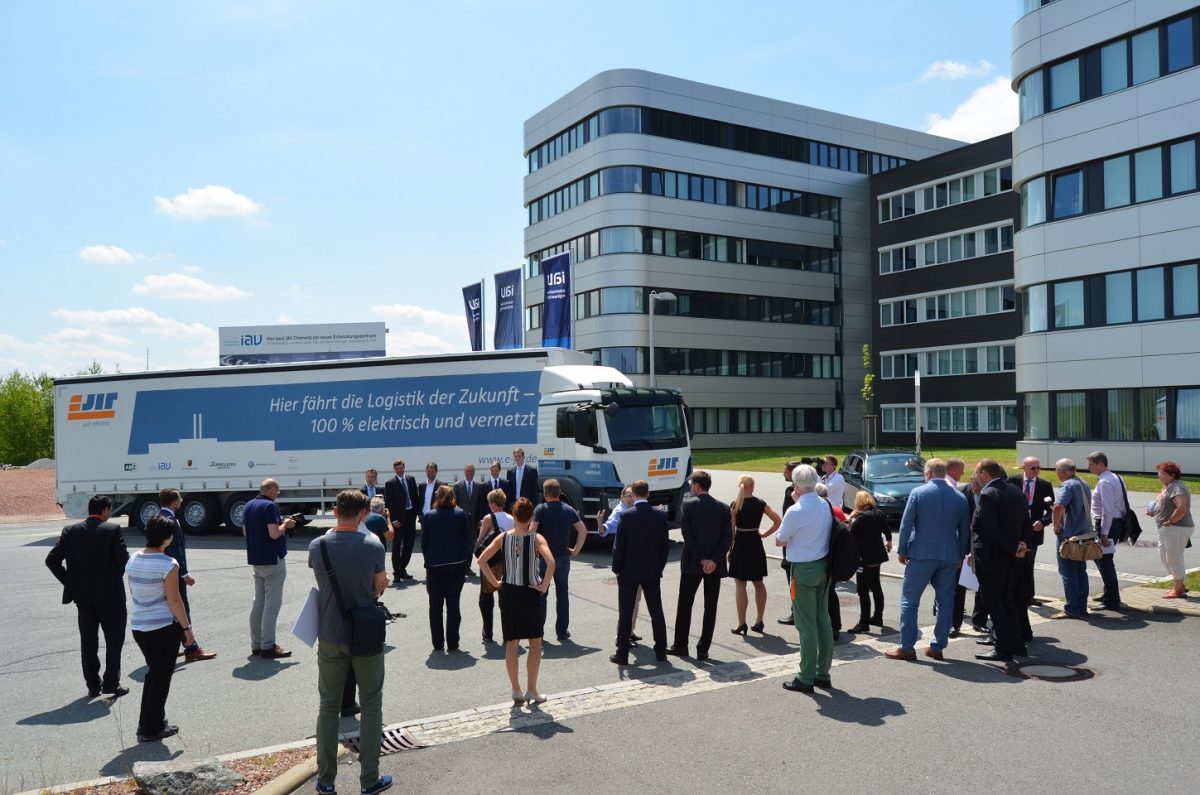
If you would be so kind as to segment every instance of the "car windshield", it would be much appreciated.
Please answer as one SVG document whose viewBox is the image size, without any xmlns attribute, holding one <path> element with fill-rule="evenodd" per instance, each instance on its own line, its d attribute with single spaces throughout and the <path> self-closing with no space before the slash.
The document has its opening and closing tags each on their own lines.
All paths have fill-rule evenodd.
<svg viewBox="0 0 1200 795">
<path fill-rule="evenodd" d="M 873 456 L 868 458 L 866 466 L 868 476 L 875 480 L 902 478 L 919 477 L 923 475 L 925 461 L 917 455 L 895 455 Z"/>
<path fill-rule="evenodd" d="M 606 420 L 611 447 L 614 451 L 646 449 L 664 449 L 685 447 L 687 443 L 687 429 L 682 404 L 663 404 L 659 405 L 623 405 L 614 413 L 607 415 Z"/>
</svg>

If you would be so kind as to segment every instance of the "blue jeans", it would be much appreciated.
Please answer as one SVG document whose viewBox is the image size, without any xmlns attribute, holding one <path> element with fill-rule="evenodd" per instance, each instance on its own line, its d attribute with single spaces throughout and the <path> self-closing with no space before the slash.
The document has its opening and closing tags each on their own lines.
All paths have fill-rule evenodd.
<svg viewBox="0 0 1200 795">
<path fill-rule="evenodd" d="M 567 554 L 562 556 L 555 556 L 554 586 L 556 605 L 556 621 L 555 626 L 557 638 L 562 639 L 568 634 L 569 618 L 568 584 L 571 556 Z M 544 627 L 547 611 L 548 591 L 541 597 L 542 609 L 542 622 Z M 545 572 L 545 563 L 541 562 L 541 569 L 543 576 Z"/>
<path fill-rule="evenodd" d="M 1063 581 L 1065 604 L 1064 611 L 1073 616 L 1082 616 L 1086 614 L 1086 606 L 1089 590 L 1086 562 L 1064 559 L 1059 552 L 1060 538 L 1055 543 L 1058 570 Z"/>
<path fill-rule="evenodd" d="M 933 640 L 929 645 L 935 650 L 941 651 L 946 647 L 953 616 L 954 591 L 958 578 L 959 562 L 922 559 L 910 559 L 905 569 L 901 595 L 901 612 L 900 625 L 901 647 L 903 651 L 914 651 L 918 630 L 918 610 L 922 594 L 929 584 L 933 584 L 937 611 Z"/>
</svg>

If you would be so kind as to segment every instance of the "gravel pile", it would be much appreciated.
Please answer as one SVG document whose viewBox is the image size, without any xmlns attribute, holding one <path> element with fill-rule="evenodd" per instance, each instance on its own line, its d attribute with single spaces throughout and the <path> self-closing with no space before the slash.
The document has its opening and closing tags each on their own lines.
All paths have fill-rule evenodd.
<svg viewBox="0 0 1200 795">
<path fill-rule="evenodd" d="M 54 470 L 56 467 L 56 463 L 53 459 L 41 458 L 32 462 L 25 467 L 25 469 L 36 470 Z"/>
<path fill-rule="evenodd" d="M 63 518 L 63 514 L 55 500 L 55 469 L 25 469 L 0 470 L 0 522 L 34 521 Z"/>
</svg>

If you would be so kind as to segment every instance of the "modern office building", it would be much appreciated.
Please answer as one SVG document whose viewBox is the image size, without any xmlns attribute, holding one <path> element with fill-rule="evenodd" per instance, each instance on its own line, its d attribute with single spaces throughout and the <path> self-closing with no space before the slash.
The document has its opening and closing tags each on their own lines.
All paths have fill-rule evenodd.
<svg viewBox="0 0 1200 795">
<path fill-rule="evenodd" d="M 1159 460 L 1174 459 L 1188 473 L 1200 470 L 1200 209 L 1196 149 L 1200 131 L 1200 6 L 1181 0 L 1029 0 L 1026 14 L 1013 25 L 1012 76 L 1020 102 L 1020 123 L 1013 135 L 1013 181 L 1021 202 L 1014 254 L 1015 283 L 1023 298 L 1022 332 L 1017 341 L 1016 387 L 1023 405 L 1021 453 L 1039 455 L 1045 463 L 1067 455 L 1079 462 L 1090 449 L 1104 448 L 1116 469 L 1151 471 Z"/>
<path fill-rule="evenodd" d="M 878 310 L 871 301 L 871 274 L 878 260 L 869 238 L 874 210 L 869 194 L 869 176 L 961 146 L 956 142 L 919 132 L 644 71 L 614 70 L 597 75 L 527 120 L 523 134 L 529 169 L 523 185 L 528 214 L 524 294 L 527 346 L 541 343 L 542 291 L 539 263 L 545 257 L 569 249 L 573 254 L 574 348 L 591 351 L 598 362 L 614 365 L 642 384 L 649 383 L 650 311 L 656 310 L 654 350 L 657 385 L 681 388 L 693 409 L 697 446 L 856 444 L 861 438 L 862 345 L 869 343 Z"/>
<path fill-rule="evenodd" d="M 924 450 L 971 447 L 1014 447 L 1019 429 L 1015 384 L 1015 339 L 1021 331 L 1013 280 L 1013 233 L 1018 204 L 1012 189 L 1011 135 L 1005 134 L 872 176 L 870 188 L 874 213 L 870 235 L 877 263 L 871 278 L 875 305 L 873 363 L 880 444 L 887 446 L 912 446 L 919 426 Z M 922 375 L 920 417 L 915 404 L 915 373 Z"/>
</svg>

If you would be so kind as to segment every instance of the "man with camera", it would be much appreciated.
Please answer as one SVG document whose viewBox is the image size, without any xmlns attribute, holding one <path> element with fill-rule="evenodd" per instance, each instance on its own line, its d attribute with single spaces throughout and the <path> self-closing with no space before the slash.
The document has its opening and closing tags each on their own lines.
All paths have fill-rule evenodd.
<svg viewBox="0 0 1200 795">
<path fill-rule="evenodd" d="M 250 614 L 251 654 L 267 659 L 279 659 L 292 656 L 290 652 L 276 644 L 276 625 L 281 606 L 286 575 L 287 535 L 297 525 L 294 517 L 283 520 L 275 502 L 280 490 L 278 482 L 269 478 L 262 481 L 259 495 L 245 505 L 243 517 L 243 533 L 246 543 L 248 563 L 253 567 L 254 598 Z"/>
</svg>

